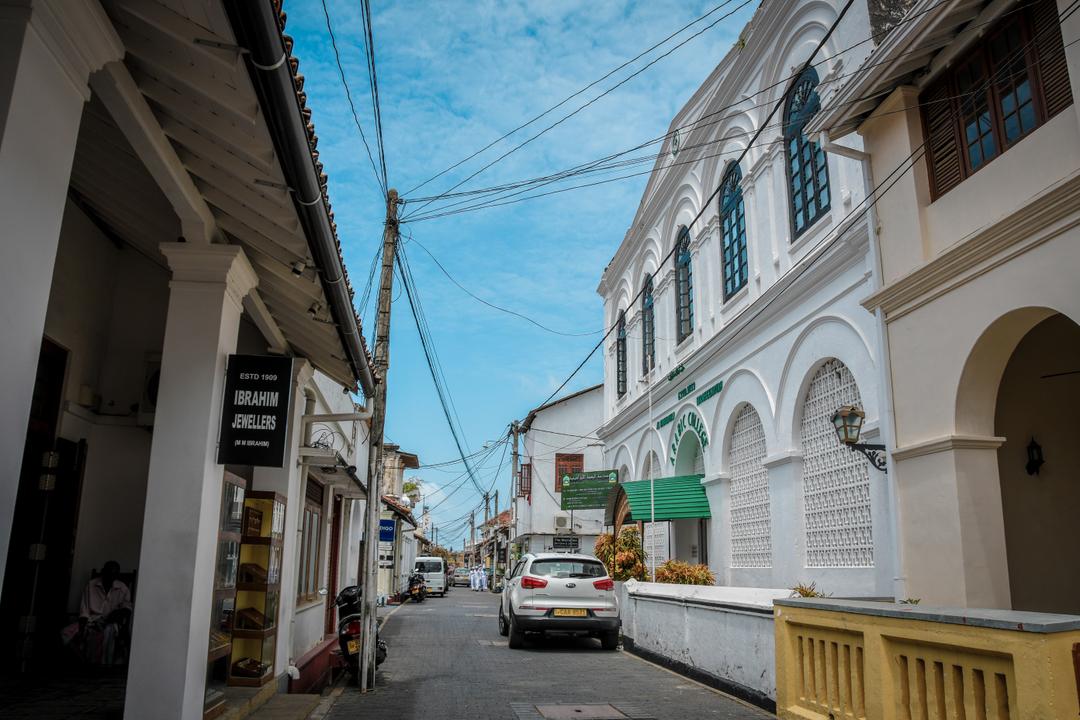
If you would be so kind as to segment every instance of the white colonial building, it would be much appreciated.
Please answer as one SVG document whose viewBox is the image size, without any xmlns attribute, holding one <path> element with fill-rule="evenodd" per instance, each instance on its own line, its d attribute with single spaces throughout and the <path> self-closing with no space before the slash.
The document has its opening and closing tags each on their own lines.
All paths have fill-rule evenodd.
<svg viewBox="0 0 1080 720">
<path fill-rule="evenodd" d="M 567 473 L 608 469 L 604 452 L 596 431 L 603 421 L 603 385 L 597 385 L 566 396 L 532 410 L 519 427 L 522 450 L 516 496 L 514 500 L 511 536 L 522 552 L 547 552 L 570 549 L 573 544 L 583 552 L 592 552 L 598 535 L 603 531 L 604 510 L 600 509 L 571 511 L 562 511 L 562 477 Z"/>
<path fill-rule="evenodd" d="M 893 510 L 887 475 L 838 441 L 830 418 L 839 407 L 856 404 L 866 412 L 863 442 L 883 443 L 882 361 L 875 318 L 859 304 L 878 287 L 877 260 L 868 240 L 868 214 L 863 212 L 866 184 L 855 136 L 842 147 L 815 142 L 803 129 L 832 95 L 838 79 L 863 63 L 881 19 L 863 3 L 853 5 L 806 69 L 802 69 L 837 18 L 842 2 L 763 3 L 732 49 L 674 119 L 630 229 L 599 282 L 607 326 L 616 328 L 605 348 L 604 423 L 598 433 L 605 445 L 606 465 L 616 468 L 627 487 L 631 520 L 665 522 L 669 555 L 685 561 L 709 563 L 720 584 L 774 588 L 814 581 L 821 590 L 841 596 L 892 596 L 894 571 Z M 634 492 L 632 483 L 651 479 L 651 493 Z"/>
</svg>

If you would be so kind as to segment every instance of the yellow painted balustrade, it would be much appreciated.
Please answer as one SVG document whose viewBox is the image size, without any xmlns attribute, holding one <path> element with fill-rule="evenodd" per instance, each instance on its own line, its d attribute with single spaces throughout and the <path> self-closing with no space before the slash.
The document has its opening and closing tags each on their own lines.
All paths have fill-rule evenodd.
<svg viewBox="0 0 1080 720">
<path fill-rule="evenodd" d="M 887 603 L 813 598 L 775 600 L 777 715 L 785 720 L 1060 720 L 1080 718 L 1080 617 L 1004 610 L 937 608 Z"/>
</svg>

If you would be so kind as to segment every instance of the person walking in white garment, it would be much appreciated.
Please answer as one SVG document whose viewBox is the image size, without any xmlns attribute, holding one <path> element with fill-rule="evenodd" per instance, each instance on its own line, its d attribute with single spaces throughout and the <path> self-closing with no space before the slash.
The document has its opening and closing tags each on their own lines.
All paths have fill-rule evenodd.
<svg viewBox="0 0 1080 720">
<path fill-rule="evenodd" d="M 488 587 L 487 574 L 485 567 L 481 566 L 479 570 L 479 590 L 483 591 L 487 591 Z"/>
<path fill-rule="evenodd" d="M 476 568 L 474 567 L 470 568 L 469 578 L 470 582 L 470 590 L 477 591 L 479 587 L 479 580 Z"/>
</svg>

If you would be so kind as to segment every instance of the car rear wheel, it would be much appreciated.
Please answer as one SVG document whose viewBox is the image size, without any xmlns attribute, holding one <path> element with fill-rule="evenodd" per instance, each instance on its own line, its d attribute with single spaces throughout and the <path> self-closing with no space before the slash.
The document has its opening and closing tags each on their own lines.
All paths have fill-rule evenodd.
<svg viewBox="0 0 1080 720">
<path fill-rule="evenodd" d="M 521 649 L 524 645 L 524 632 L 517 626 L 512 611 L 511 611 L 509 619 L 508 636 L 508 644 L 511 649 Z"/>
<path fill-rule="evenodd" d="M 619 639 L 619 632 L 616 630 L 601 634 L 600 638 L 601 640 L 601 645 L 604 650 L 617 650 Z"/>
<path fill-rule="evenodd" d="M 504 613 L 501 604 L 500 606 L 498 619 L 499 625 L 499 634 L 504 637 L 508 636 L 509 632 L 509 627 Z"/>
</svg>

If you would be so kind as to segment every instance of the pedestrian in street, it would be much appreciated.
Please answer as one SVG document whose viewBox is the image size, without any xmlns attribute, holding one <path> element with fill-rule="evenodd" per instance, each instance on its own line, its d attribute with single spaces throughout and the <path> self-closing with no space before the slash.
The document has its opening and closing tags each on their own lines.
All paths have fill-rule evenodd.
<svg viewBox="0 0 1080 720">
<path fill-rule="evenodd" d="M 478 591 L 478 578 L 475 566 L 470 569 L 469 577 L 470 583 L 470 589 L 474 591 Z"/>
<path fill-rule="evenodd" d="M 488 587 L 487 571 L 485 567 L 481 566 L 479 573 L 480 587 L 478 588 L 482 591 L 487 591 Z"/>
</svg>

